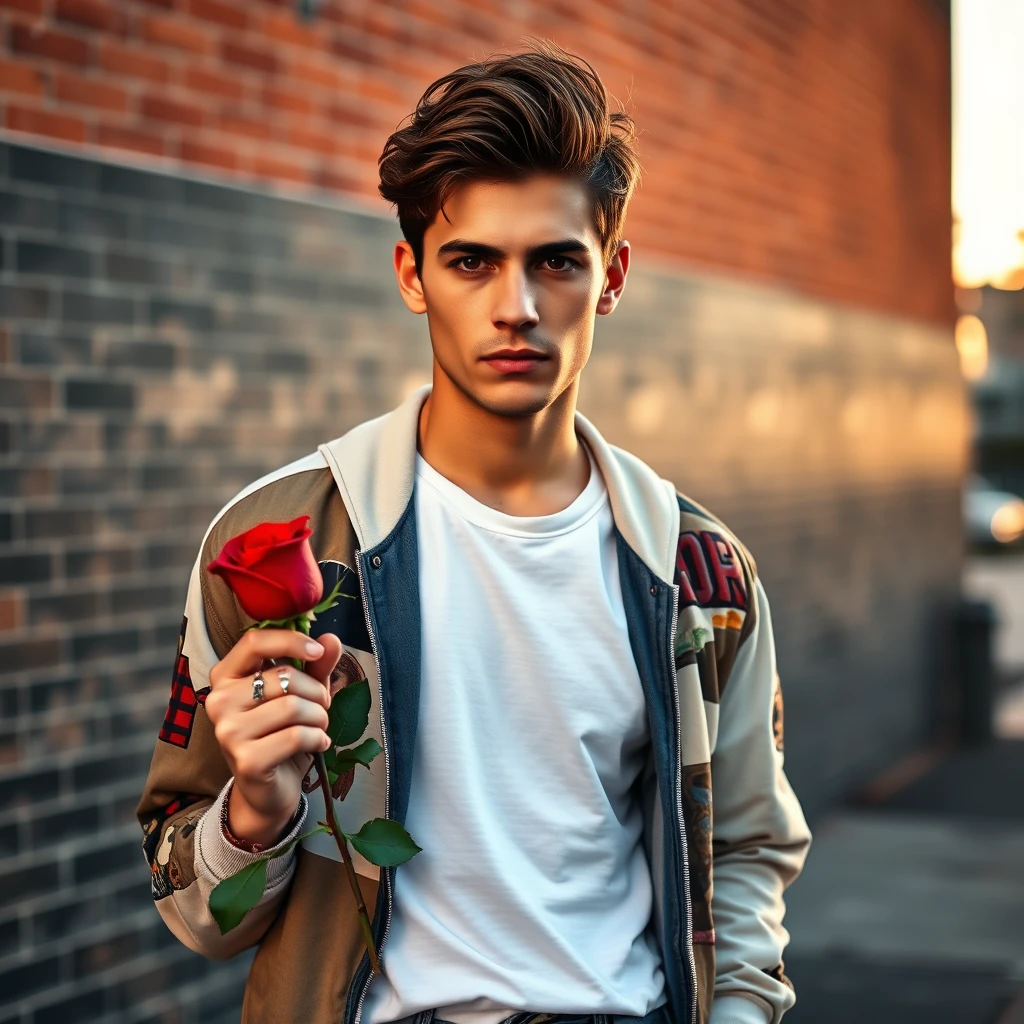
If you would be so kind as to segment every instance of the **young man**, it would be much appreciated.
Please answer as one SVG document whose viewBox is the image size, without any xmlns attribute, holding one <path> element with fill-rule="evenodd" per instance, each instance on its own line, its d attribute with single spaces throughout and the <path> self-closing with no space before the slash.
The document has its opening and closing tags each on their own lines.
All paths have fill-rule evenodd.
<svg viewBox="0 0 1024 1024">
<path fill-rule="evenodd" d="M 410 122 L 389 138 L 380 162 L 382 195 L 396 203 L 403 233 L 393 263 L 408 309 L 427 316 L 434 358 L 432 388 L 246 488 L 214 519 L 191 575 L 172 701 L 139 810 L 158 909 L 179 939 L 208 957 L 226 957 L 258 943 L 246 991 L 244 1021 L 368 1024 L 642 1020 L 654 1024 L 775 1024 L 795 998 L 782 972 L 783 890 L 800 870 L 810 836 L 782 769 L 781 704 L 768 607 L 749 554 L 725 527 L 633 456 L 610 446 L 576 408 L 579 378 L 590 353 L 595 317 L 615 310 L 631 259 L 620 228 L 639 173 L 630 119 L 609 109 L 604 86 L 587 63 L 547 46 L 461 68 L 429 87 Z M 302 793 L 311 753 L 327 747 L 326 685 L 365 675 L 371 680 L 385 755 L 360 774 L 338 810 L 344 828 L 382 814 L 403 821 L 423 851 L 398 870 L 358 865 L 387 977 L 371 974 L 346 879 L 330 839 L 320 836 L 270 863 L 265 897 L 235 930 L 221 936 L 207 906 L 216 883 L 325 814 L 319 792 Z M 284 521 L 308 514 L 326 591 L 343 576 L 354 595 L 314 623 L 318 644 L 283 630 L 254 630 L 222 580 L 205 569 L 226 540 L 262 521 Z M 283 695 L 269 659 L 310 659 Z"/>
</svg>

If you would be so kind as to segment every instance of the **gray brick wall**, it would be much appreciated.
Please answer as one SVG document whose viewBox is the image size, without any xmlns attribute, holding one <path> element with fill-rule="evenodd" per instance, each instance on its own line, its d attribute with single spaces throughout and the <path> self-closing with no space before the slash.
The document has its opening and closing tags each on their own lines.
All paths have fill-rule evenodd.
<svg viewBox="0 0 1024 1024">
<path fill-rule="evenodd" d="M 223 502 L 249 481 L 392 404 L 407 375 L 430 366 L 423 326 L 402 307 L 386 273 L 394 227 L 380 219 L 4 144 L 0 148 L 0 360 L 0 674 L 0 1020 L 180 1020 L 235 1019 L 245 964 L 211 965 L 178 945 L 152 908 L 134 811 L 166 702 L 187 577 L 205 526 Z"/>
<path fill-rule="evenodd" d="M 0 1024 L 57 1021 L 226 1021 L 235 1019 L 247 961 L 208 964 L 176 943 L 151 906 L 134 809 L 167 698 L 188 571 L 209 518 L 240 486 L 393 404 L 427 376 L 430 354 L 423 320 L 407 314 L 390 279 L 394 223 L 355 212 L 3 143 L 0 147 L 0 1004 Z M 912 746 L 925 730 L 937 637 L 929 616 L 956 587 L 961 549 L 957 491 L 966 429 L 954 356 L 947 333 L 747 285 L 643 266 L 642 257 L 619 312 L 601 324 L 581 403 L 599 426 L 726 518 L 754 551 L 773 600 L 786 694 L 791 775 L 812 809 Z"/>
</svg>

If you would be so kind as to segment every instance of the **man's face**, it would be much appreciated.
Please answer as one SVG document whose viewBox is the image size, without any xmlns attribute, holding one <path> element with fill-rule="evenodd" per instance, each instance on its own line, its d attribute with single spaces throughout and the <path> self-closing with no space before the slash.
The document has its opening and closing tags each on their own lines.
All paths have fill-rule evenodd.
<svg viewBox="0 0 1024 1024">
<path fill-rule="evenodd" d="M 470 182 L 457 189 L 424 234 L 422 269 L 417 277 L 408 243 L 397 243 L 395 262 L 403 297 L 412 311 L 427 313 L 436 367 L 462 392 L 481 407 L 497 415 L 516 417 L 532 415 L 550 406 L 576 379 L 590 355 L 595 315 L 612 311 L 621 291 L 630 256 L 626 242 L 606 271 L 594 218 L 593 200 L 584 186 L 563 176 L 537 175 L 520 182 Z"/>
</svg>

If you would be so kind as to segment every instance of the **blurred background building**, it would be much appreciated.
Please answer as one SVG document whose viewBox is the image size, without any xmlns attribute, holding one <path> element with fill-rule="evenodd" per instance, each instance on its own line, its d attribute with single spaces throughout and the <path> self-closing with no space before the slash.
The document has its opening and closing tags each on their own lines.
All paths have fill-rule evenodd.
<svg viewBox="0 0 1024 1024">
<path fill-rule="evenodd" d="M 974 469 L 992 485 L 1017 494 L 1024 494 L 1024 289 L 1000 289 L 988 285 L 974 290 L 958 289 L 959 302 L 964 310 L 959 322 L 960 349 L 970 383 L 974 409 Z"/>
<path fill-rule="evenodd" d="M 531 36 L 551 38 L 590 60 L 638 121 L 645 179 L 627 220 L 636 259 L 622 306 L 601 322 L 581 407 L 607 433 L 727 520 L 753 551 L 772 601 L 786 701 L 788 773 L 814 819 L 889 766 L 954 726 L 944 636 L 963 570 L 961 495 L 971 429 L 952 328 L 957 315 L 950 270 L 950 9 L 937 0 L 672 0 L 594 0 L 590 4 L 321 0 L 0 0 L 0 714 L 0 1021 L 236 1021 L 246 961 L 211 965 L 179 946 L 152 910 L 134 808 L 167 700 L 188 573 L 208 521 L 242 485 L 393 405 L 429 375 L 426 327 L 400 303 L 389 266 L 398 224 L 376 194 L 376 161 L 385 140 L 436 76 Z M 1019 302 L 1005 336 L 1024 330 Z"/>
</svg>

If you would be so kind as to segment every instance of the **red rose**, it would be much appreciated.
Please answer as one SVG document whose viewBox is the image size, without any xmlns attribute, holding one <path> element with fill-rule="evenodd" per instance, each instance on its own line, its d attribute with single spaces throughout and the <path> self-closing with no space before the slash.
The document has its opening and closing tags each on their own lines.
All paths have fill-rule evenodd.
<svg viewBox="0 0 1024 1024">
<path fill-rule="evenodd" d="M 228 584 L 246 613 L 256 621 L 289 619 L 310 611 L 319 603 L 323 595 L 323 579 L 308 540 L 313 531 L 307 527 L 310 516 L 302 516 L 287 523 L 262 523 L 226 542 L 217 558 L 206 567 L 208 571 L 222 577 Z"/>
</svg>

